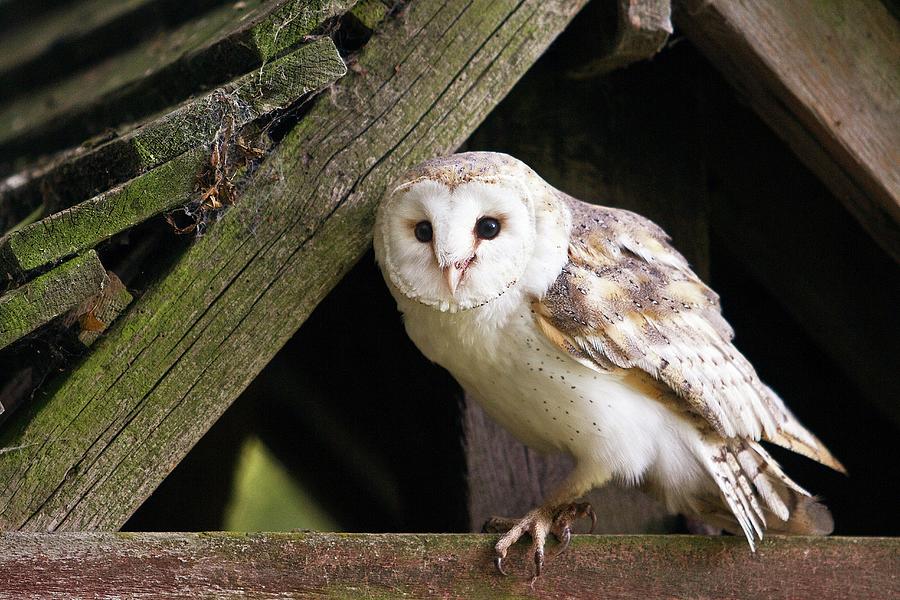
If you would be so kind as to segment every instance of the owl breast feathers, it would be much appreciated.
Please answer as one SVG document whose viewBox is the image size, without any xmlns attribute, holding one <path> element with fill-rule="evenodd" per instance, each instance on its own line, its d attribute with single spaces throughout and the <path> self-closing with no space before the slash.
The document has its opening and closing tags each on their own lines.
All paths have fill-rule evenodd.
<svg viewBox="0 0 900 600">
<path fill-rule="evenodd" d="M 733 331 L 721 314 L 718 296 L 696 276 L 659 227 L 633 212 L 583 203 L 553 188 L 520 161 L 502 154 L 475 152 L 428 161 L 403 178 L 380 204 L 375 233 L 376 256 L 413 340 L 428 357 L 447 368 L 488 413 L 531 446 L 572 454 L 577 465 L 571 477 L 549 498 L 546 506 L 564 504 L 613 477 L 641 485 L 672 508 L 745 535 L 752 546 L 766 529 L 791 533 L 829 533 L 832 526 L 829 512 L 783 473 L 759 442 L 768 440 L 840 471 L 844 469 L 816 437 L 803 427 L 732 343 Z"/>
</svg>

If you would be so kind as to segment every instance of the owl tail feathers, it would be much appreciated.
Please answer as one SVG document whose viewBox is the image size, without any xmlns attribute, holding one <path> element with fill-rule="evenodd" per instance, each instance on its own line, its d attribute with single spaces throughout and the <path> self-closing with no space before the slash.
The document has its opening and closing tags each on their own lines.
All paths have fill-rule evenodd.
<svg viewBox="0 0 900 600">
<path fill-rule="evenodd" d="M 833 520 L 827 508 L 783 473 L 776 461 L 756 442 L 744 440 L 730 440 L 726 443 L 711 449 L 705 465 L 719 488 L 718 497 L 712 495 L 697 502 L 693 508 L 697 516 L 713 525 L 736 534 L 743 533 L 754 552 L 756 540 L 761 540 L 764 532 L 800 535 L 827 535 L 833 531 Z"/>
</svg>

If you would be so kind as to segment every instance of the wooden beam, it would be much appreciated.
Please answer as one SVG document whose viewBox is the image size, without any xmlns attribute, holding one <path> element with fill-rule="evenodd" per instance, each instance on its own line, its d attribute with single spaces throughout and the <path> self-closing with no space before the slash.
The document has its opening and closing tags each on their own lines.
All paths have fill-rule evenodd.
<svg viewBox="0 0 900 600">
<path fill-rule="evenodd" d="M 209 164 L 210 152 L 207 146 L 221 135 L 220 143 L 228 147 L 235 165 L 240 164 L 240 149 L 235 147 L 241 128 L 252 120 L 286 105 L 310 92 L 322 89 L 346 73 L 346 67 L 330 38 L 322 38 L 274 62 L 172 112 L 125 137 L 114 140 L 103 147 L 64 164 L 64 173 L 51 172 L 17 189 L 25 189 L 26 193 L 0 197 L 7 211 L 31 211 L 28 200 L 40 202 L 34 193 L 59 176 L 71 175 L 56 183 L 61 189 L 54 202 L 65 205 L 76 194 L 115 174 L 121 175 L 132 169 L 160 165 L 120 186 L 12 232 L 0 239 L 0 273 L 15 276 L 88 248 L 151 217 L 184 204 L 195 194 L 199 176 Z"/>
<path fill-rule="evenodd" d="M 20 409 L 0 434 L 0 448 L 21 448 L 0 454 L 0 528 L 40 530 L 105 529 L 119 527 L 266 364 L 369 245 L 375 206 L 389 181 L 420 160 L 456 149 L 584 4 L 584 0 L 453 0 L 442 3 L 414 3 L 382 24 L 360 54 L 353 69 L 327 97 L 322 97 L 258 168 L 239 201 L 173 265 L 170 272 L 140 298 L 72 372 Z"/>
<path fill-rule="evenodd" d="M 64 263 L 31 281 L 0 296 L 0 349 L 35 330 L 42 325 L 76 307 L 87 299 L 99 293 L 108 281 L 106 273 L 95 252 L 91 250 Z"/>
<path fill-rule="evenodd" d="M 180 2 L 169 0 L 83 0 L 29 19 L 22 19 L 19 26 L 0 38 L 0 99 L 6 99 L 26 93 L 35 87 L 66 76 L 92 61 L 102 59 L 155 35 L 167 27 L 171 28 L 209 9 L 223 0 L 195 0 L 191 2 Z"/>
<path fill-rule="evenodd" d="M 93 246 L 115 234 L 130 228 L 155 215 L 187 203 L 194 191 L 198 175 L 209 160 L 207 148 L 196 148 L 121 186 L 99 195 L 74 207 L 59 212 L 12 232 L 0 239 L 0 275 L 9 278 L 17 278 L 33 269 L 59 260 Z"/>
<path fill-rule="evenodd" d="M 205 92 L 271 61 L 303 39 L 326 20 L 343 12 L 353 5 L 353 0 L 248 0 L 237 3 L 229 2 L 174 29 L 158 40 L 149 40 L 0 107 L 0 172 L 9 171 L 13 159 L 19 162 L 84 142 L 89 137 L 135 122 L 184 100 L 194 94 Z"/>
<path fill-rule="evenodd" d="M 900 25 L 880 0 L 760 2 L 753 0 L 681 0 L 676 3 L 676 23 L 737 88 L 762 119 L 787 142 L 798 156 L 832 191 L 883 248 L 900 261 L 900 134 Z"/>
<path fill-rule="evenodd" d="M 526 543 L 516 546 L 509 561 L 510 577 L 499 576 L 490 556 L 494 535 L 385 534 L 97 533 L 52 534 L 0 533 L 0 596 L 9 598 L 104 597 L 338 598 L 515 598 L 526 597 L 584 599 L 781 597 L 818 600 L 856 598 L 871 600 L 896 598 L 900 591 L 900 540 L 883 538 L 767 538 L 753 555 L 742 538 L 731 537 L 657 536 L 574 536 L 569 551 L 547 563 L 544 575 L 531 585 L 528 566 L 523 559 Z"/>
<path fill-rule="evenodd" d="M 331 38 L 319 38 L 266 65 L 186 103 L 166 114 L 111 140 L 36 169 L 28 169 L 0 183 L 0 232 L 5 231 L 43 206 L 43 215 L 56 212 L 111 188 L 174 159 L 184 153 L 201 146 L 211 145 L 217 136 L 227 133 L 234 138 L 249 123 L 288 105 L 304 95 L 325 88 L 346 73 L 346 68 Z"/>
</svg>

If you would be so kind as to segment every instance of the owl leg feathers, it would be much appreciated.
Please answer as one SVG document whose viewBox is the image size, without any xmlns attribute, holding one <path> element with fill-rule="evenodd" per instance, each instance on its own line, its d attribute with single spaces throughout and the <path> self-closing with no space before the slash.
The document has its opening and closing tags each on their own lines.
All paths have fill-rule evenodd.
<svg viewBox="0 0 900 600">
<path fill-rule="evenodd" d="M 539 577 L 543 567 L 545 555 L 544 548 L 548 534 L 553 534 L 561 543 L 554 556 L 558 556 L 567 549 L 572 536 L 572 525 L 580 518 L 587 517 L 591 519 L 591 533 L 596 525 L 596 516 L 589 503 L 577 503 L 573 501 L 583 495 L 593 487 L 591 480 L 583 476 L 585 472 L 576 469 L 556 491 L 539 507 L 531 511 L 518 521 L 503 519 L 492 519 L 485 525 L 486 529 L 497 531 L 508 527 L 508 531 L 502 536 L 495 546 L 495 565 L 501 574 L 506 575 L 502 561 L 507 557 L 508 549 L 527 533 L 533 538 L 529 553 L 534 565 L 534 578 Z"/>
</svg>

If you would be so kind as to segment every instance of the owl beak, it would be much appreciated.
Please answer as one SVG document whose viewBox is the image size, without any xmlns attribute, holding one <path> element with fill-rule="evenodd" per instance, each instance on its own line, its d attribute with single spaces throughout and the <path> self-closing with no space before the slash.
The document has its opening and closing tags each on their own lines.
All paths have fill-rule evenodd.
<svg viewBox="0 0 900 600">
<path fill-rule="evenodd" d="M 451 295 L 455 296 L 456 290 L 474 256 L 462 261 L 456 261 L 442 268 L 445 281 L 450 291 Z"/>
</svg>

